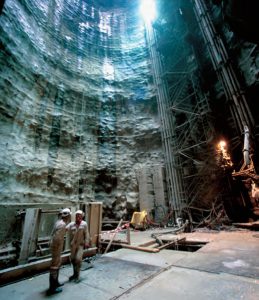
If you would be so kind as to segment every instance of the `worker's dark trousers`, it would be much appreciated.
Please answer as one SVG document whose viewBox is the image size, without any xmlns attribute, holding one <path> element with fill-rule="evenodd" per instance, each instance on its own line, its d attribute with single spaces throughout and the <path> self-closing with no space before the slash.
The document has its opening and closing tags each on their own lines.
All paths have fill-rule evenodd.
<svg viewBox="0 0 259 300">
<path fill-rule="evenodd" d="M 61 286 L 60 285 L 58 281 L 59 271 L 59 269 L 50 269 L 49 284 L 49 290 L 51 291 L 55 291 L 57 287 Z"/>
<path fill-rule="evenodd" d="M 73 268 L 74 274 L 75 279 L 78 279 L 79 278 L 80 270 L 78 267 L 79 266 L 75 264 L 74 266 L 73 264 Z"/>
</svg>

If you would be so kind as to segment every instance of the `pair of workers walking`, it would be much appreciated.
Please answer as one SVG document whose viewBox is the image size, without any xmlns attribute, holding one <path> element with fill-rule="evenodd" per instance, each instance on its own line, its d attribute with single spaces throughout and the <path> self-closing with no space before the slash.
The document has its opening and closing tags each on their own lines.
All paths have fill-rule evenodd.
<svg viewBox="0 0 259 300">
<path fill-rule="evenodd" d="M 61 215 L 59 220 L 55 224 L 52 233 L 51 237 L 50 246 L 52 257 L 50 269 L 49 282 L 49 288 L 48 293 L 53 294 L 61 292 L 62 290 L 61 286 L 63 285 L 58 280 L 59 275 L 59 271 L 61 264 L 61 254 L 63 249 L 64 243 L 64 237 L 67 231 L 69 232 L 70 240 L 71 262 L 73 266 L 73 275 L 69 277 L 69 281 L 79 282 L 80 278 L 80 270 L 82 262 L 84 248 L 89 248 L 90 244 L 90 237 L 88 229 L 87 223 L 83 220 L 84 214 L 81 210 L 75 211 L 75 222 L 70 222 L 71 216 L 70 209 L 66 208 L 61 211 Z"/>
</svg>

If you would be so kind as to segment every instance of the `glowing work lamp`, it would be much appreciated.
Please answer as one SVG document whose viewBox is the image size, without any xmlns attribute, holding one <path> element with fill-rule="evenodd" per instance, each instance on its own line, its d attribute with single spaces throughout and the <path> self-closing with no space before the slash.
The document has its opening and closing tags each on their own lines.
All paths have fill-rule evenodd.
<svg viewBox="0 0 259 300">
<path fill-rule="evenodd" d="M 231 160 L 230 155 L 228 152 L 227 147 L 227 145 L 226 141 L 222 140 L 217 144 L 217 159 L 218 163 L 221 167 L 225 169 L 233 166 L 233 164 Z"/>
<path fill-rule="evenodd" d="M 226 143 L 223 139 L 222 141 L 220 141 L 218 145 L 220 147 L 218 148 L 222 148 L 221 149 L 226 147 Z"/>
<path fill-rule="evenodd" d="M 156 15 L 156 8 L 154 0 L 141 0 L 140 9 L 140 11 L 146 23 L 152 22 L 155 19 Z"/>
</svg>

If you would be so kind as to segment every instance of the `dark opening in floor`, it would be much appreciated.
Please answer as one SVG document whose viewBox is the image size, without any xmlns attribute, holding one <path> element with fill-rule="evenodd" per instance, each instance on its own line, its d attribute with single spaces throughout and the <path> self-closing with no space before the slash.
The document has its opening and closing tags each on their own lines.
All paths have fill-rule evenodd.
<svg viewBox="0 0 259 300">
<path fill-rule="evenodd" d="M 190 241 L 186 240 L 186 241 L 179 242 L 174 244 L 167 248 L 168 250 L 185 251 L 190 252 L 194 252 L 198 250 L 207 244 L 207 242 L 201 241 Z"/>
</svg>

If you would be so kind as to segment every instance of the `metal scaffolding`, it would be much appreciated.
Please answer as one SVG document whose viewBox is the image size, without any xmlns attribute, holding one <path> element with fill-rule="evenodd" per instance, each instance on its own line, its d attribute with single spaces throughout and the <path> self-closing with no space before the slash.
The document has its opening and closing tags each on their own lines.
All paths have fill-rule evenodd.
<svg viewBox="0 0 259 300">
<path fill-rule="evenodd" d="M 158 106 L 160 116 L 161 120 L 162 130 L 162 139 L 164 151 L 165 159 L 165 164 L 166 174 L 168 193 L 169 202 L 175 212 L 175 217 L 182 208 L 182 204 L 185 200 L 182 183 L 181 176 L 181 172 L 179 172 L 178 167 L 179 163 L 178 158 L 172 151 L 172 146 L 174 142 L 172 135 L 172 121 L 169 115 L 169 91 L 165 81 L 162 78 L 163 69 L 158 51 L 157 50 L 155 39 L 155 34 L 153 29 L 151 26 L 147 26 L 147 36 L 149 47 L 153 73 L 154 81 L 156 87 Z"/>
<path fill-rule="evenodd" d="M 206 43 L 213 66 L 224 89 L 227 100 L 229 100 L 230 111 L 232 116 L 232 118 L 235 122 L 236 126 L 239 130 L 239 134 L 242 134 L 244 126 L 248 126 L 250 128 L 254 128 L 254 121 L 246 99 L 242 91 L 241 90 L 240 85 L 232 66 L 228 54 L 220 36 L 218 35 L 212 22 L 206 6 L 203 0 L 192 0 L 193 6 L 197 21 L 200 27 L 201 32 Z"/>
<path fill-rule="evenodd" d="M 163 21 L 158 21 L 152 26 L 146 26 L 148 43 L 155 86 L 157 94 L 157 99 L 161 121 L 162 138 L 165 156 L 165 162 L 169 202 L 175 213 L 175 218 L 182 215 L 197 201 L 201 202 L 202 195 L 208 185 L 208 164 L 213 153 L 210 143 L 213 137 L 213 128 L 210 123 L 209 115 L 210 111 L 207 97 L 201 90 L 199 86 L 199 81 L 197 77 L 197 66 L 194 54 L 190 45 L 186 44 L 184 38 L 187 31 L 183 22 L 179 21 L 181 17 L 177 8 L 173 16 L 171 9 L 169 19 L 170 23 L 166 21 L 166 14 L 163 14 Z M 173 26 L 169 25 L 173 22 Z"/>
</svg>

